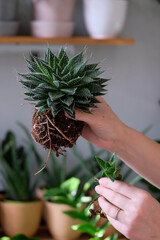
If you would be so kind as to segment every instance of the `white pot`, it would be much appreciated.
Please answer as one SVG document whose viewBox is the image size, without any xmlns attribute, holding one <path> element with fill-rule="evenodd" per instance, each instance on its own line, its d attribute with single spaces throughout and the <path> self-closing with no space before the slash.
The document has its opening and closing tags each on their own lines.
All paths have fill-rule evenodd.
<svg viewBox="0 0 160 240">
<path fill-rule="evenodd" d="M 32 0 L 33 4 L 33 16 L 34 20 L 49 21 L 72 21 L 75 3 L 75 0 Z"/>
<path fill-rule="evenodd" d="M 101 39 L 104 38 L 109 38 L 116 37 L 121 31 L 124 25 L 127 11 L 128 1 L 126 0 L 83 0 L 84 14 L 84 18 L 87 30 L 88 30 L 89 35 L 93 38 Z"/>
<path fill-rule="evenodd" d="M 40 21 L 32 21 L 31 24 L 31 31 L 32 35 L 36 37 L 51 38 L 58 38 L 71 37 L 73 33 L 74 29 L 74 22 L 58 22 Z"/>
</svg>

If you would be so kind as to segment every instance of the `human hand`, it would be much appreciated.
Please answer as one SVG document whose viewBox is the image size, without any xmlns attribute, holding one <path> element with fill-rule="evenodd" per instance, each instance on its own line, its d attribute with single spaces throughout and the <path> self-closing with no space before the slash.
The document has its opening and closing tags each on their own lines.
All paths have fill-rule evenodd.
<svg viewBox="0 0 160 240">
<path fill-rule="evenodd" d="M 134 240 L 160 240 L 160 204 L 147 192 L 143 190 L 133 186 L 117 180 L 113 182 L 107 178 L 101 178 L 99 181 L 99 185 L 95 188 L 96 192 L 102 196 L 98 200 L 100 206 L 106 215 L 111 224 L 120 232 L 129 239 Z M 107 203 L 106 199 L 109 201 Z"/>
<path fill-rule="evenodd" d="M 92 114 L 85 113 L 77 109 L 76 112 L 76 120 L 80 120 L 86 123 L 85 124 L 85 125 L 82 132 L 82 136 L 87 140 L 95 145 L 95 146 L 113 151 L 113 149 L 111 149 L 111 145 L 114 141 L 114 145 L 118 139 L 119 136 L 119 139 L 124 130 L 124 125 L 101 96 L 96 98 L 101 102 L 97 104 L 97 108 L 93 108 L 90 110 Z"/>
</svg>

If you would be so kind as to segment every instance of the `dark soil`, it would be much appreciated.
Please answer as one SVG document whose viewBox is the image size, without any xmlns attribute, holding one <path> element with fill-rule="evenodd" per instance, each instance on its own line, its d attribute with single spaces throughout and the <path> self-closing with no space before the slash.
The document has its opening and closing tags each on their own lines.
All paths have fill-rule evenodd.
<svg viewBox="0 0 160 240">
<path fill-rule="evenodd" d="M 76 142 L 76 141 L 80 135 L 84 125 L 82 121 L 76 121 L 66 117 L 63 111 L 59 112 L 54 118 L 53 116 L 50 109 L 49 109 L 41 114 L 37 114 L 37 109 L 35 109 L 32 119 L 32 125 L 31 134 L 34 140 L 39 143 L 45 148 L 55 152 L 56 156 L 63 155 L 63 154 L 65 150 L 63 149 L 68 147 L 71 148 Z"/>
</svg>

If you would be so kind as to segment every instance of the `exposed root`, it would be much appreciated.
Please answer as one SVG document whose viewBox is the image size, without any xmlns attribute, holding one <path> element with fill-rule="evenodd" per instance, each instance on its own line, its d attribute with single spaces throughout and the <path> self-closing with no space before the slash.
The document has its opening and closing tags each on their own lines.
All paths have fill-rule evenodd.
<svg viewBox="0 0 160 240">
<path fill-rule="evenodd" d="M 76 141 L 80 135 L 83 128 L 83 122 L 73 120 L 66 117 L 64 111 L 59 112 L 54 118 L 51 111 L 51 109 L 49 109 L 44 112 L 40 114 L 37 113 L 38 109 L 35 109 L 32 119 L 32 125 L 31 134 L 34 140 L 40 144 L 46 149 L 50 149 L 55 152 L 57 157 L 61 154 L 62 155 L 64 155 L 65 149 L 66 148 L 71 148 L 76 142 Z"/>
<path fill-rule="evenodd" d="M 48 120 L 55 129 L 67 140 L 72 144 L 74 144 L 61 130 L 51 121 L 47 115 L 46 116 Z"/>
<path fill-rule="evenodd" d="M 45 169 L 48 163 L 49 158 L 51 153 L 51 149 L 50 149 L 45 163 L 43 167 L 37 172 L 33 175 L 37 175 Z"/>
<path fill-rule="evenodd" d="M 48 141 L 50 141 L 50 147 L 48 155 L 46 161 L 44 165 L 39 171 L 34 174 L 35 175 L 37 175 L 45 169 L 48 163 L 49 158 L 51 153 L 51 140 L 49 130 L 49 126 L 48 122 L 46 122 L 47 124 L 47 132 L 49 137 Z"/>
</svg>

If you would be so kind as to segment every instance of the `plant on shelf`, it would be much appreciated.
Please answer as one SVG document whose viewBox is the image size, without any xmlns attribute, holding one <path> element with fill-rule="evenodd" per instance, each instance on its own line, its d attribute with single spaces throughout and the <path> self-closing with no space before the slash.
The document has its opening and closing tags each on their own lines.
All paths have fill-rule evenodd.
<svg viewBox="0 0 160 240">
<path fill-rule="evenodd" d="M 102 95 L 104 95 L 106 83 L 109 79 L 104 79 L 99 76 L 102 72 L 98 66 L 98 64 L 87 64 L 88 60 L 84 60 L 84 50 L 77 55 L 70 59 L 68 57 L 64 49 L 62 47 L 57 57 L 49 50 L 46 52 L 44 60 L 33 56 L 33 62 L 28 60 L 27 61 L 30 72 L 23 74 L 19 74 L 22 78 L 20 81 L 25 90 L 25 95 L 29 96 L 25 100 L 35 102 L 35 109 L 32 120 L 32 129 L 31 134 L 35 141 L 39 143 L 45 148 L 49 149 L 49 155 L 51 151 L 56 152 L 56 155 L 63 154 L 63 147 L 73 147 L 83 128 L 83 122 L 75 120 L 75 108 L 85 112 L 90 113 L 89 109 L 95 107 L 99 102 L 96 97 Z M 64 114 L 66 113 L 70 116 L 68 117 Z"/>
<path fill-rule="evenodd" d="M 2 227 L 5 233 L 9 236 L 13 236 L 19 233 L 22 233 L 29 237 L 34 235 L 38 228 L 40 222 L 41 216 L 42 206 L 42 202 L 34 198 L 34 194 L 37 184 L 37 180 L 32 184 L 31 177 L 31 147 L 30 143 L 26 148 L 23 146 L 17 146 L 16 142 L 16 138 L 13 132 L 8 132 L 5 137 L 1 144 L 0 159 L 0 163 L 2 167 L 0 171 L 3 177 L 3 184 L 5 192 L 6 193 L 5 198 L 0 201 L 0 218 Z M 12 217 L 14 213 L 14 218 Z M 27 223 L 30 222 L 30 224 Z"/>
<path fill-rule="evenodd" d="M 61 184 L 59 188 L 53 188 L 46 191 L 44 195 L 45 202 L 44 206 L 45 204 L 44 212 L 46 221 L 49 229 L 52 235 L 56 237 L 56 239 L 75 239 L 81 234 L 78 232 L 76 232 L 71 229 L 71 225 L 78 224 L 82 221 L 75 219 L 70 216 L 66 216 L 63 212 L 66 211 L 70 211 L 74 210 L 78 211 L 83 212 L 83 209 L 92 201 L 92 197 L 86 195 L 90 187 L 90 183 L 86 183 L 82 186 L 81 183 L 80 179 L 73 177 L 72 177 Z"/>
</svg>

